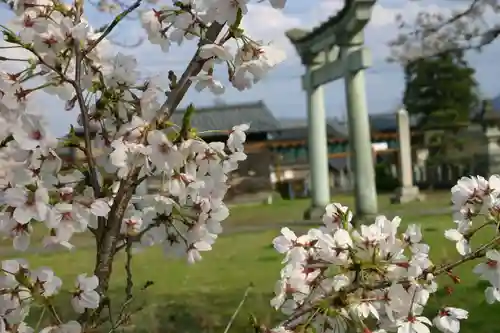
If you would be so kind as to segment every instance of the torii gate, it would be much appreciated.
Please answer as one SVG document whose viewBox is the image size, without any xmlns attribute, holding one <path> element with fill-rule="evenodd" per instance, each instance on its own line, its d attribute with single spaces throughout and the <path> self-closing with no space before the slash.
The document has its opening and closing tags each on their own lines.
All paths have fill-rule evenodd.
<svg viewBox="0 0 500 333">
<path fill-rule="evenodd" d="M 312 204 L 304 214 L 305 219 L 317 219 L 324 213 L 324 208 L 330 201 L 328 159 L 325 110 L 324 106 L 323 85 L 344 77 L 348 113 L 349 133 L 349 142 L 355 181 L 356 215 L 362 217 L 376 215 L 378 210 L 375 180 L 374 164 L 372 153 L 370 129 L 366 98 L 364 70 L 371 65 L 371 56 L 369 50 L 365 48 L 363 30 L 370 18 L 373 6 L 377 0 L 346 0 L 344 8 L 335 16 L 309 32 L 296 29 L 287 32 L 287 36 L 295 46 L 306 71 L 302 78 L 302 85 L 307 94 L 308 120 L 308 149 L 311 178 Z"/>
</svg>

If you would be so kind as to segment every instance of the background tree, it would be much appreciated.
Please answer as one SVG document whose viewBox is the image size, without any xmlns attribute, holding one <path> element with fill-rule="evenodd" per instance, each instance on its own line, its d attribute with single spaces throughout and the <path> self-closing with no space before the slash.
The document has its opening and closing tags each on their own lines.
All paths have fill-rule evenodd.
<svg viewBox="0 0 500 333">
<path fill-rule="evenodd" d="M 448 1 L 452 8 L 448 13 L 444 11 L 422 11 L 412 20 L 402 15 L 398 16 L 396 20 L 401 32 L 389 44 L 391 48 L 391 55 L 388 60 L 399 62 L 404 64 L 414 59 L 426 57 L 454 50 L 475 50 L 480 51 L 486 46 L 492 43 L 500 34 L 499 16 L 500 2 L 493 0 L 466 0 L 462 1 Z"/>
<path fill-rule="evenodd" d="M 419 58 L 409 62 L 404 66 L 406 84 L 403 102 L 407 109 L 409 114 L 418 118 L 418 127 L 423 130 L 440 130 L 430 138 L 435 146 L 435 150 L 441 153 L 451 147 L 460 147 L 461 143 L 456 135 L 456 131 L 469 124 L 471 111 L 479 109 L 480 101 L 477 84 L 474 77 L 475 71 L 464 58 L 464 51 L 450 51 L 426 58 Z"/>
</svg>

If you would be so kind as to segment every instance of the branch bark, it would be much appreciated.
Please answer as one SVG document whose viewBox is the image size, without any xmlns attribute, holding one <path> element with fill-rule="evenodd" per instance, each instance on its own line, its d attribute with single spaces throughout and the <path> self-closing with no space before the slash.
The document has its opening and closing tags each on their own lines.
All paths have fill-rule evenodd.
<svg viewBox="0 0 500 333">
<path fill-rule="evenodd" d="M 100 229 L 96 241 L 97 252 L 94 273 L 99 278 L 99 292 L 104 300 L 108 292 L 114 257 L 117 251 L 121 225 L 124 214 L 130 200 L 135 190 L 140 168 L 136 168 L 129 177 L 121 182 L 118 192 L 115 197 L 106 222 L 99 226 Z M 167 120 L 185 95 L 191 84 L 189 77 L 197 75 L 201 70 L 205 61 L 199 58 L 197 50 L 187 67 L 177 85 L 170 93 L 158 112 L 166 113 Z M 214 43 L 225 25 L 214 22 L 208 29 L 205 38 L 199 43 L 199 47 L 206 44 Z M 101 306 L 92 315 L 90 321 L 91 322 L 97 319 L 105 306 Z"/>
<path fill-rule="evenodd" d="M 192 83 L 190 77 L 198 75 L 202 69 L 206 61 L 200 58 L 197 51 L 195 55 L 192 58 L 188 66 L 182 75 L 174 89 L 169 93 L 167 99 L 161 106 L 158 112 L 160 114 L 166 114 L 165 118 L 168 119 L 176 109 L 184 97 Z M 223 29 L 224 25 L 214 21 L 207 30 L 206 34 L 204 39 L 200 40 L 199 48 L 204 45 L 214 43 Z"/>
</svg>

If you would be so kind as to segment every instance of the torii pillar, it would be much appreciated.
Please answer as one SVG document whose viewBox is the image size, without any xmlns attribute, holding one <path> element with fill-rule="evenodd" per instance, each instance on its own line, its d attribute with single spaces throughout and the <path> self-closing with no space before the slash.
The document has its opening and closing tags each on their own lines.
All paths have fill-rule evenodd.
<svg viewBox="0 0 500 333">
<path fill-rule="evenodd" d="M 308 156 L 310 171 L 311 204 L 305 212 L 303 217 L 307 220 L 317 220 L 321 218 L 325 210 L 325 206 L 330 203 L 330 178 L 328 156 L 328 146 L 327 127 L 324 100 L 324 92 L 322 86 L 313 86 L 310 71 L 308 70 L 303 78 L 303 87 L 307 94 L 308 141 Z"/>
<path fill-rule="evenodd" d="M 323 206 L 329 199 L 328 160 L 325 112 L 322 99 L 322 85 L 344 77 L 349 127 L 349 143 L 355 180 L 356 217 L 360 219 L 376 215 L 378 211 L 374 166 L 372 155 L 371 135 L 366 100 L 364 70 L 371 65 L 371 57 L 369 51 L 364 46 L 363 30 L 370 18 L 375 0 L 349 0 L 338 14 L 310 32 L 295 29 L 286 33 L 294 45 L 306 69 L 306 73 L 303 77 L 303 87 L 308 97 L 309 153 L 309 160 L 312 179 L 312 203 L 305 217 L 314 220 L 318 213 L 318 206 Z"/>
</svg>

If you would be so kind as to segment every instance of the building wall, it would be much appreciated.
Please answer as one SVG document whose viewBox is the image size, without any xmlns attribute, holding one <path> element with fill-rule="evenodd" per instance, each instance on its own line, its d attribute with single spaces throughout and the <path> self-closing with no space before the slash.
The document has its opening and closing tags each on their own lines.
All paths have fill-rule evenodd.
<svg viewBox="0 0 500 333">
<path fill-rule="evenodd" d="M 272 155 L 270 151 L 266 149 L 262 149 L 247 154 L 247 160 L 240 162 L 238 170 L 231 173 L 230 178 L 230 188 L 226 196 L 229 201 L 236 199 L 237 196 L 245 194 L 252 194 L 267 193 L 272 191 L 271 177 L 270 172 L 270 166 L 272 163 Z"/>
</svg>

